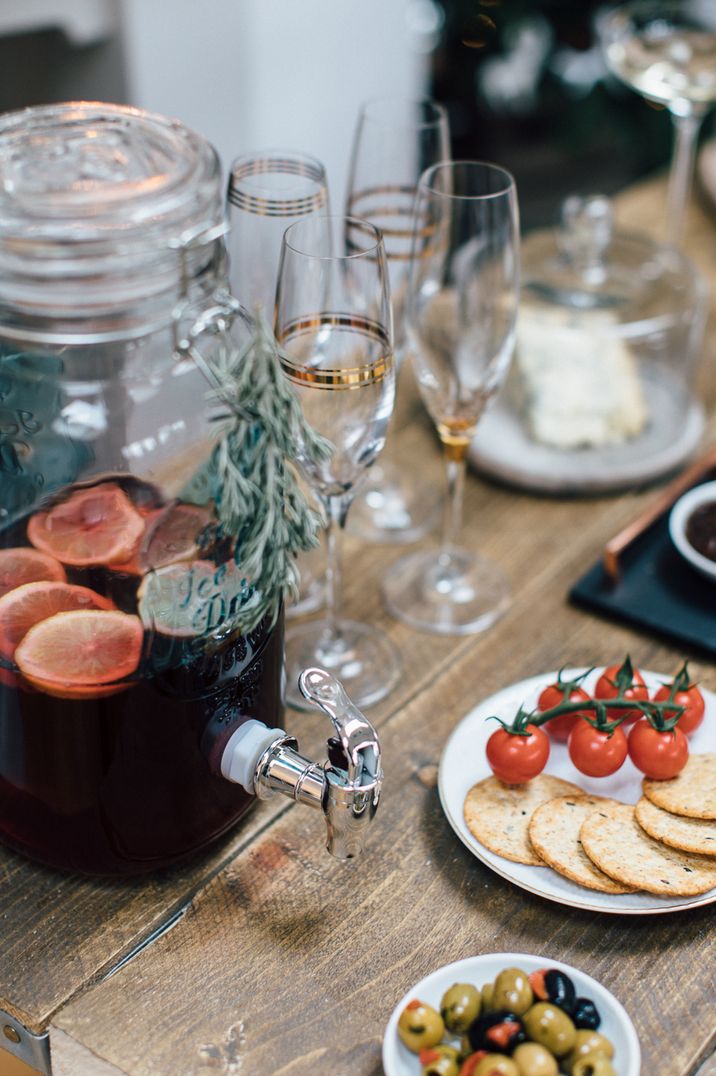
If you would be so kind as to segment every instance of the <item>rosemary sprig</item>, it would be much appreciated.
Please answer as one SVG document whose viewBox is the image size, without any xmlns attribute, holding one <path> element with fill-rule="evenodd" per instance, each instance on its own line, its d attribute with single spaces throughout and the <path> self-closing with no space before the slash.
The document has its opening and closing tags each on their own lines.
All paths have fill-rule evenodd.
<svg viewBox="0 0 716 1076">
<path fill-rule="evenodd" d="M 252 335 L 241 349 L 220 348 L 212 365 L 215 385 L 210 397 L 226 406 L 212 460 L 217 515 L 223 532 L 234 541 L 234 559 L 251 586 L 251 596 L 237 609 L 231 627 L 246 634 L 268 615 L 274 623 L 283 597 L 297 594 L 299 578 L 295 554 L 317 546 L 322 522 L 320 515 L 306 501 L 290 464 L 301 454 L 318 464 L 332 455 L 333 445 L 310 427 L 281 369 L 279 346 L 261 311 L 257 308 Z"/>
</svg>

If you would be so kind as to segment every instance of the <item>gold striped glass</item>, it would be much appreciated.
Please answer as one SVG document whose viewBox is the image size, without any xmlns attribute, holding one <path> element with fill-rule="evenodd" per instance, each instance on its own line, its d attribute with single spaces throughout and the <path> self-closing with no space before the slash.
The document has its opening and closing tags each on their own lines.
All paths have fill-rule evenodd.
<svg viewBox="0 0 716 1076">
<path fill-rule="evenodd" d="M 334 444 L 333 456 L 319 463 L 300 451 L 298 460 L 309 486 L 323 507 L 327 523 L 328 559 L 326 617 L 290 628 L 286 638 L 287 702 L 305 708 L 297 683 L 299 674 L 306 666 L 319 665 L 338 677 L 357 706 L 368 706 L 386 695 L 398 680 L 399 658 L 391 641 L 375 627 L 346 620 L 340 616 L 340 537 L 355 492 L 382 450 L 394 401 L 395 373 L 388 277 L 383 242 L 378 230 L 368 222 L 344 217 L 313 217 L 289 227 L 284 238 L 277 286 L 275 332 L 282 350 L 282 368 L 312 427 Z"/>
</svg>

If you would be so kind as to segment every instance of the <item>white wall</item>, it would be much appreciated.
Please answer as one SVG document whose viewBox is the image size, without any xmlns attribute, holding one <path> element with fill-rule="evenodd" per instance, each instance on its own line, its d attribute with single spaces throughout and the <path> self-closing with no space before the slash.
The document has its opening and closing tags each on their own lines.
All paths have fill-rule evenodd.
<svg viewBox="0 0 716 1076">
<path fill-rule="evenodd" d="M 333 207 L 342 209 L 353 128 L 361 100 L 384 94 L 411 96 L 424 94 L 426 60 L 432 8 L 430 0 L 121 0 L 129 100 L 138 105 L 177 117 L 206 135 L 220 152 L 225 169 L 238 154 L 276 146 L 303 150 L 319 158 L 327 167 Z"/>
</svg>

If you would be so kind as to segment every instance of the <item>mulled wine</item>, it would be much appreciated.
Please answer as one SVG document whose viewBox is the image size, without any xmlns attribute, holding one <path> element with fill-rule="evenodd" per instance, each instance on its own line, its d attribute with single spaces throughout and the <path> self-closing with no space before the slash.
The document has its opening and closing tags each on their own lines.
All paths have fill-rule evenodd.
<svg viewBox="0 0 716 1076">
<path fill-rule="evenodd" d="M 165 501 L 156 487 L 125 476 L 110 476 L 92 484 L 74 486 L 0 534 L 0 837 L 13 848 L 52 866 L 90 873 L 128 874 L 160 867 L 201 848 L 227 830 L 254 800 L 217 772 L 221 748 L 238 724 L 253 716 L 272 728 L 281 722 L 282 622 L 263 622 L 245 636 L 233 630 L 234 613 L 252 593 L 217 522 L 212 502 Z"/>
</svg>

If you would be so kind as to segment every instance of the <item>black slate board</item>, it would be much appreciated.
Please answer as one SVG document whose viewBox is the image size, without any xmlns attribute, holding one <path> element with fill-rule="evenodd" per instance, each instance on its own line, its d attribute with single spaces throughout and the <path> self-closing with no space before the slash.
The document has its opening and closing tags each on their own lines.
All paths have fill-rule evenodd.
<svg viewBox="0 0 716 1076">
<path fill-rule="evenodd" d="M 571 588 L 569 597 L 574 604 L 609 616 L 658 635 L 701 654 L 716 658 L 716 584 L 700 574 L 683 559 L 673 546 L 668 531 L 668 510 L 623 551 L 619 559 L 621 572 L 619 581 L 614 583 L 605 571 L 600 560 Z"/>
</svg>

